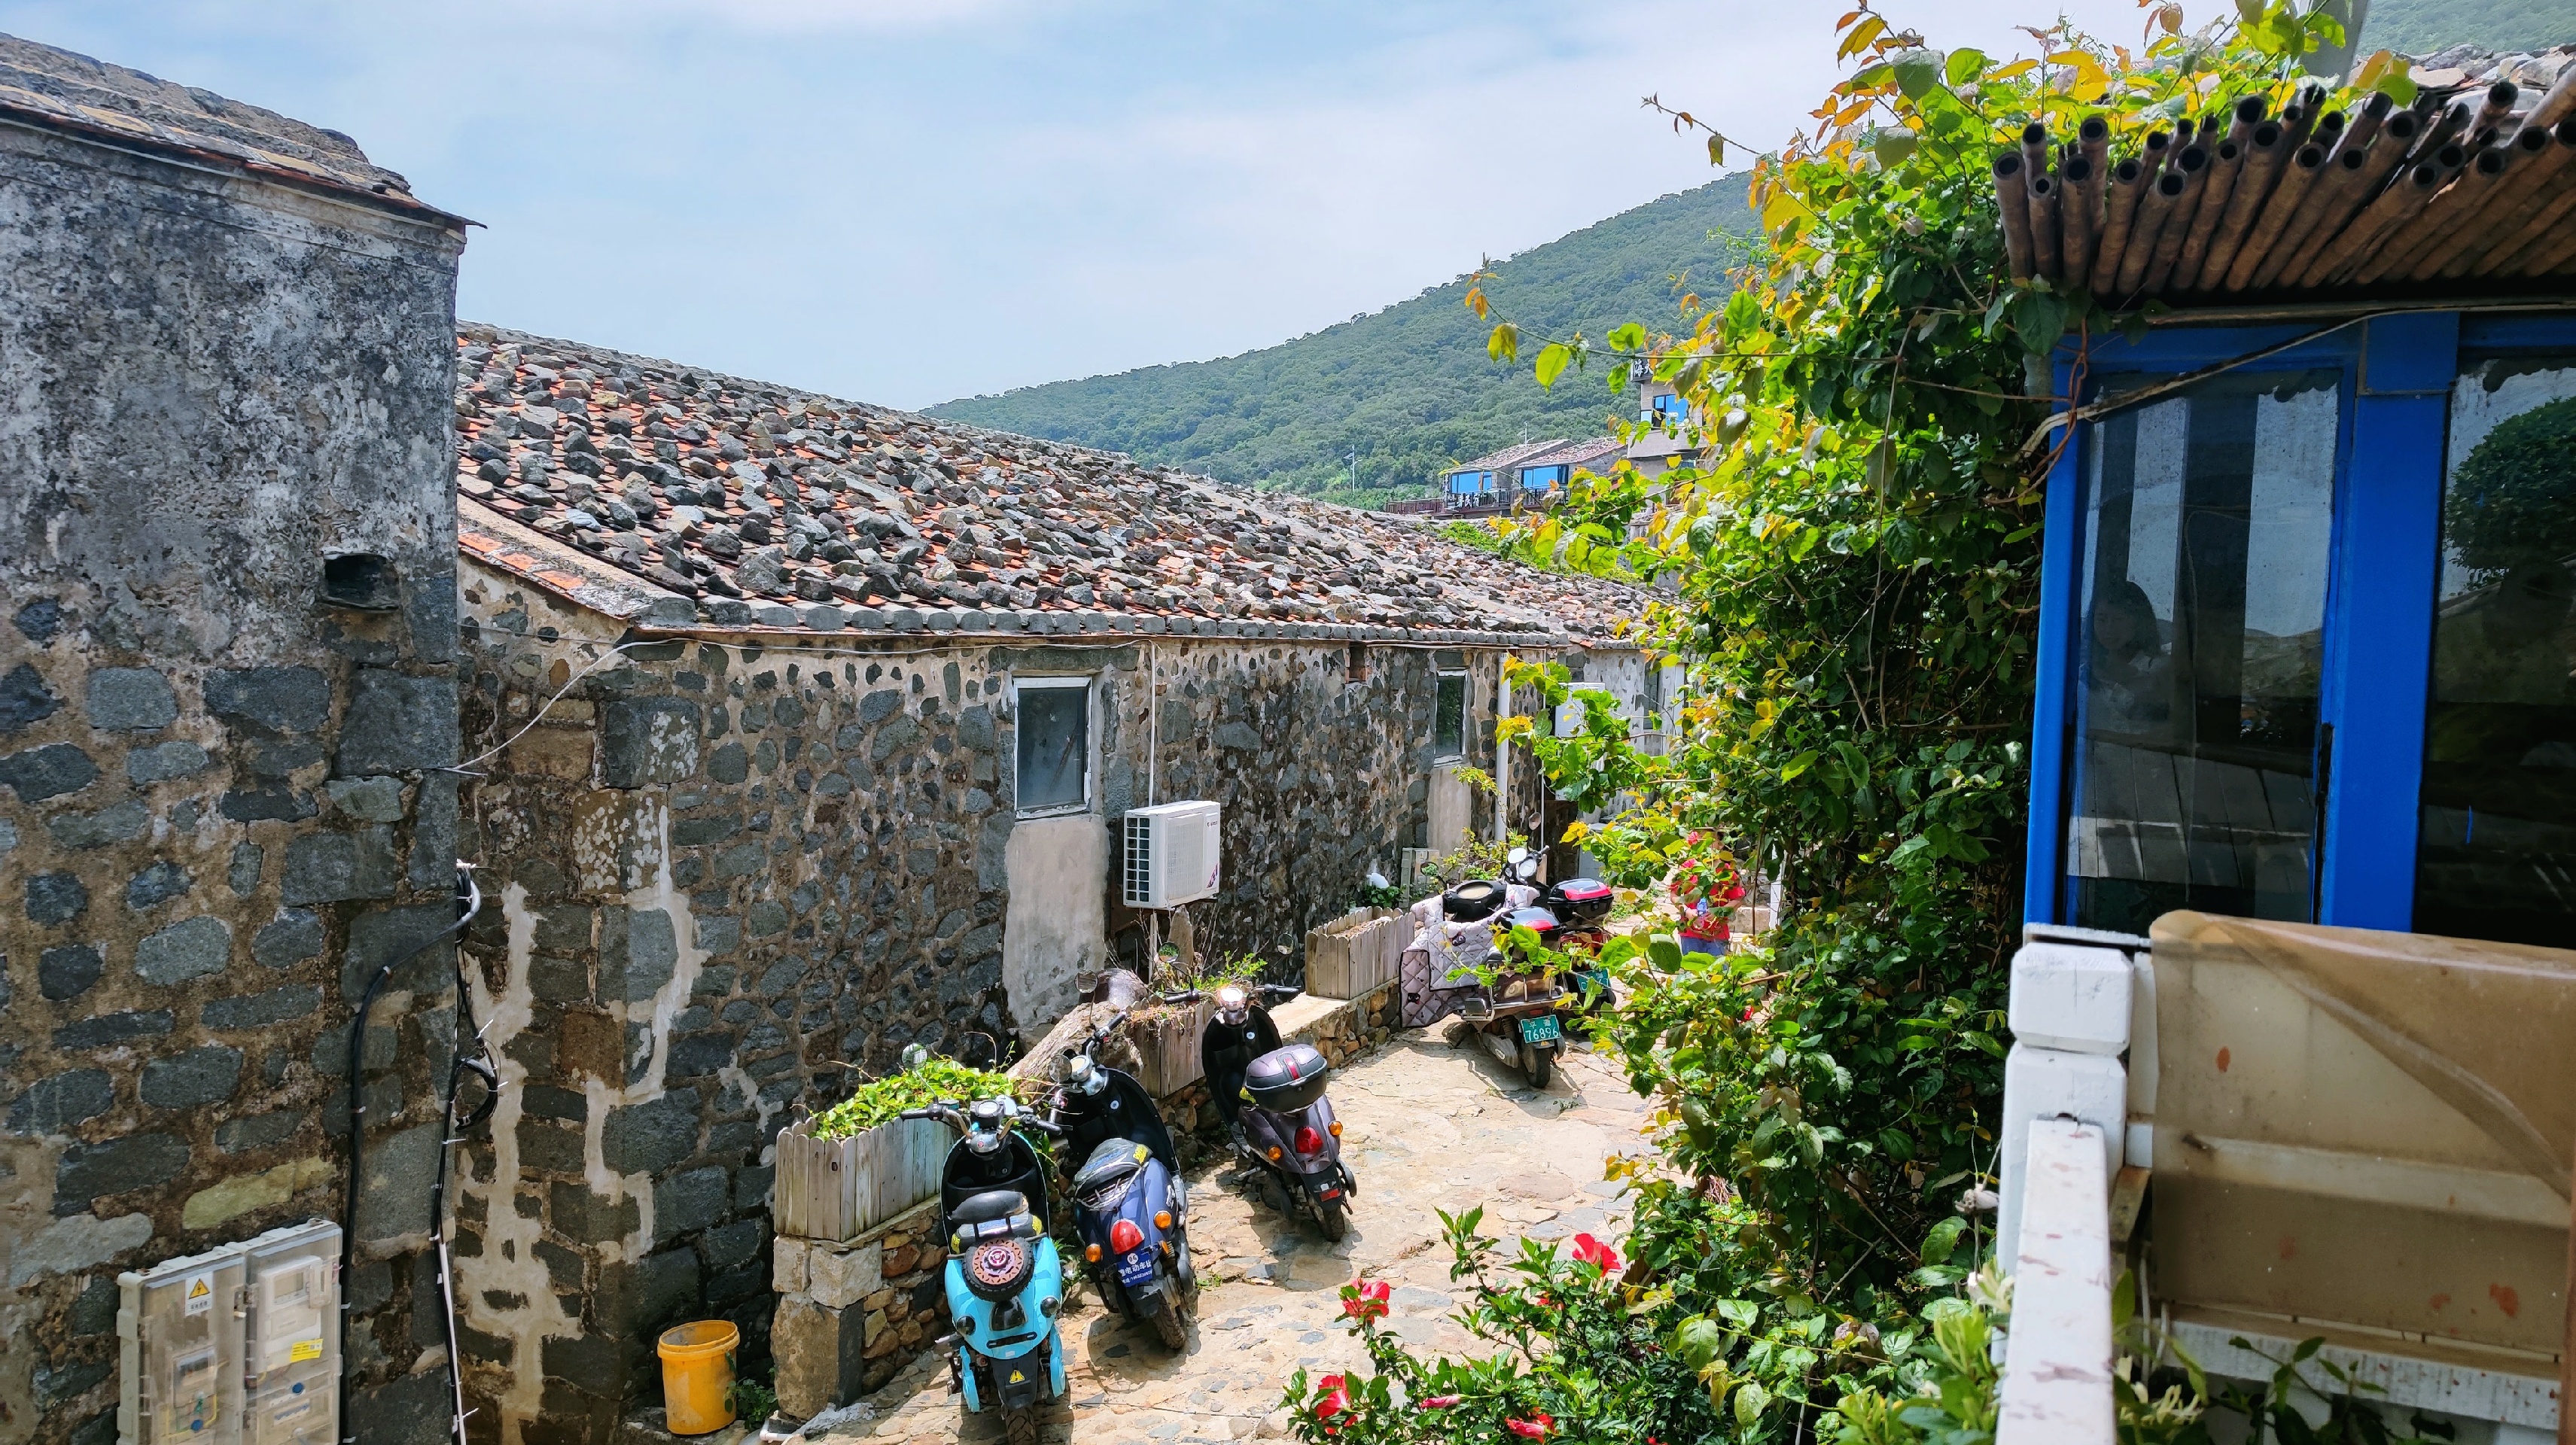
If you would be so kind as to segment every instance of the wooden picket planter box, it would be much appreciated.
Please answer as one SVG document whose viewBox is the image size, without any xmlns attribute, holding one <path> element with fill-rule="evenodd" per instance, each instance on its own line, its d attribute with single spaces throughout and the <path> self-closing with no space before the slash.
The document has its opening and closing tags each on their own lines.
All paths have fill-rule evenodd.
<svg viewBox="0 0 2576 1445">
<path fill-rule="evenodd" d="M 1364 997 L 1395 978 L 1412 921 L 1407 913 L 1381 908 L 1356 908 L 1342 918 L 1306 934 L 1306 992 L 1319 997 L 1346 1000 Z"/>
<path fill-rule="evenodd" d="M 1199 1055 L 1202 1036 L 1215 1007 L 1213 997 L 1203 997 L 1187 1007 L 1169 1006 L 1155 1017 L 1129 1020 L 1127 1033 L 1140 1058 L 1139 1081 L 1151 1096 L 1162 1100 L 1204 1077 Z"/>
<path fill-rule="evenodd" d="M 896 1120 L 845 1139 L 827 1140 L 814 1137 L 810 1118 L 781 1130 L 777 1138 L 772 1228 L 777 1236 L 838 1242 L 848 1240 L 900 1215 L 938 1193 L 944 1162 L 955 1137 L 948 1127 L 928 1120 Z"/>
</svg>

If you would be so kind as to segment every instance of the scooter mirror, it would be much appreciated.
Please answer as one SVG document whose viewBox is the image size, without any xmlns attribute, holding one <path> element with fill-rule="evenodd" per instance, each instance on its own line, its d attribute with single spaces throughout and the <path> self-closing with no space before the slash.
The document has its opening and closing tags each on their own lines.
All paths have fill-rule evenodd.
<svg viewBox="0 0 2576 1445">
<path fill-rule="evenodd" d="M 900 1058 L 902 1065 L 907 1072 L 917 1070 L 929 1061 L 931 1054 L 926 1047 L 918 1043 L 907 1045 Z"/>
<path fill-rule="evenodd" d="M 1515 847 L 1508 852 L 1507 861 L 1511 864 L 1517 866 L 1527 861 L 1530 855 L 1528 850 L 1524 847 Z"/>
</svg>

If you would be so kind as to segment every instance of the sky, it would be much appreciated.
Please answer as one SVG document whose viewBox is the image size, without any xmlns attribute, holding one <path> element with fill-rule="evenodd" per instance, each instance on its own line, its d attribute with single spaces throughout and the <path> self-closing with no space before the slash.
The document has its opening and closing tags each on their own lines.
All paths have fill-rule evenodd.
<svg viewBox="0 0 2576 1445">
<path fill-rule="evenodd" d="M 898 407 L 1265 346 L 1383 307 L 1498 258 L 1712 177 L 1703 141 L 1680 138 L 1638 102 L 1655 93 L 1751 146 L 1777 145 L 1836 80 L 1828 0 L 1082 0 L 0 0 L 0 28 L 347 132 L 430 203 L 477 220 L 461 265 L 460 316 Z M 2132 43 L 2143 20 L 2134 0 L 1889 0 L 1880 9 L 1938 45 L 2027 52 L 2011 25 L 2067 14 Z"/>
</svg>

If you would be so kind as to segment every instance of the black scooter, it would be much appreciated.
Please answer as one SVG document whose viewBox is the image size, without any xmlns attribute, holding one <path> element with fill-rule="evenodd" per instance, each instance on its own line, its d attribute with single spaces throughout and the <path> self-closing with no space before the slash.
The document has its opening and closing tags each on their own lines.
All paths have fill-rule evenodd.
<svg viewBox="0 0 2576 1445">
<path fill-rule="evenodd" d="M 1269 1013 L 1244 986 L 1227 985 L 1217 990 L 1215 1011 L 1201 1039 L 1201 1062 L 1213 1097 L 1240 1156 L 1276 1180 L 1292 1211 L 1313 1219 L 1327 1240 L 1341 1240 L 1348 1231 L 1349 1196 L 1356 1191 L 1355 1179 L 1339 1158 L 1341 1129 L 1324 1091 L 1330 1066 L 1311 1044 L 1283 1045 Z M 1263 994 L 1295 996 L 1296 988 L 1265 984 Z"/>
<path fill-rule="evenodd" d="M 1094 1027 L 1079 1047 L 1066 1051 L 1062 1081 L 1051 1102 L 1052 1121 L 1064 1141 L 1058 1158 L 1071 1190 L 1077 1234 L 1084 1241 L 1086 1272 L 1101 1297 L 1121 1318 L 1149 1320 L 1164 1343 L 1175 1351 L 1186 1346 L 1186 1317 L 1194 1310 L 1198 1292 L 1186 1236 L 1186 1193 L 1171 1136 L 1151 1096 L 1135 1078 L 1101 1062 L 1099 1054 L 1127 1015 L 1121 1010 Z"/>
</svg>

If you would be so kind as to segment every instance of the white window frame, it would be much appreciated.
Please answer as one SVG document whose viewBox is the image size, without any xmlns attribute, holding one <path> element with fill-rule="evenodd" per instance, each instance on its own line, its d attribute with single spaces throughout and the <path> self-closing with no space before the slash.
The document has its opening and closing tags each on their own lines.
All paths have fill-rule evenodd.
<svg viewBox="0 0 2576 1445">
<path fill-rule="evenodd" d="M 1435 672 L 1434 709 L 1432 721 L 1434 763 L 1464 763 L 1468 755 L 1468 729 L 1472 714 L 1472 677 L 1465 669 L 1442 669 Z M 1452 678 L 1459 679 L 1461 701 L 1457 752 L 1440 753 L 1440 684 Z"/>
<path fill-rule="evenodd" d="M 1093 811 L 1097 797 L 1098 711 L 1093 689 L 1097 675 L 1051 675 L 1013 678 L 1011 684 L 1015 714 L 1022 692 L 1080 689 L 1084 695 L 1084 754 L 1082 766 L 1083 796 L 1079 803 L 1056 804 L 1034 809 L 1017 805 L 1021 795 L 1019 784 L 1020 719 L 1015 718 L 1013 749 L 1013 792 L 1017 819 L 1030 819 L 1084 815 Z"/>
</svg>

